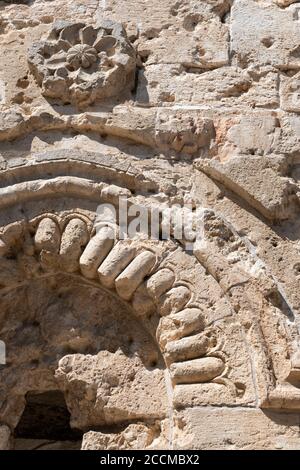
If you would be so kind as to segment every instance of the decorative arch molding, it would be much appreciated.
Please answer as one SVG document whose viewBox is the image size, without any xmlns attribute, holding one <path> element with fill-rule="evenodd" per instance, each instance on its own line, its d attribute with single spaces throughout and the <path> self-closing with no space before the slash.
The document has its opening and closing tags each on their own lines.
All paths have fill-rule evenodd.
<svg viewBox="0 0 300 470">
<path fill-rule="evenodd" d="M 149 208 L 154 201 L 146 190 L 155 186 L 151 181 L 143 194 L 140 180 L 123 169 L 125 188 L 111 183 L 114 169 L 96 164 L 94 178 L 85 178 L 86 164 L 79 163 L 75 175 L 67 176 L 63 173 L 70 162 L 56 163 L 51 158 L 49 178 L 41 177 L 47 163 L 27 165 L 4 170 L 6 181 L 12 184 L 0 189 L 0 208 L 4 222 L 0 232 L 0 246 L 1 262 L 0 281 L 1 289 L 13 289 L 40 276 L 64 272 L 82 277 L 127 303 L 156 341 L 171 377 L 173 388 L 173 406 L 178 409 L 196 404 L 299 408 L 299 390 L 295 384 L 297 369 L 294 344 L 297 338 L 295 319 L 280 287 L 257 258 L 253 249 L 224 219 L 210 210 L 203 210 L 205 238 L 196 245 L 193 255 L 185 250 L 184 241 L 166 240 L 147 240 L 139 233 L 131 240 L 112 239 L 110 227 L 103 227 L 96 233 L 94 227 L 97 205 L 102 201 L 117 205 L 118 196 L 126 196 L 130 202 L 138 202 Z M 120 171 L 116 169 L 117 183 L 121 182 Z M 90 202 L 89 208 L 82 204 L 83 199 Z M 103 180 L 100 180 L 98 171 L 102 172 Z"/>
<path fill-rule="evenodd" d="M 12 289 L 40 276 L 50 275 L 63 272 L 80 276 L 117 296 L 123 301 L 127 302 L 156 340 L 170 372 L 174 385 L 194 383 L 219 382 L 227 386 L 226 373 L 226 359 L 221 350 L 221 343 L 217 330 L 205 325 L 205 313 L 197 298 L 193 282 L 184 275 L 190 263 L 189 258 L 180 248 L 170 241 L 163 241 L 144 240 L 142 236 L 137 235 L 133 240 L 119 240 L 113 237 L 112 227 L 103 226 L 96 234 L 93 228 L 93 221 L 82 211 L 74 211 L 61 214 L 51 212 L 42 214 L 28 221 L 19 221 L 6 225 L 1 232 L 2 275 L 0 282 L 2 289 Z M 157 322 L 153 316 L 156 312 L 161 319 Z"/>
<path fill-rule="evenodd" d="M 211 210 L 207 210 L 204 218 L 205 222 L 204 238 L 194 251 L 196 257 L 219 284 L 224 295 L 229 298 L 231 306 L 243 327 L 247 341 L 252 351 L 253 369 L 253 377 L 257 394 L 257 403 L 261 408 L 290 409 L 299 409 L 300 403 L 300 387 L 299 338 L 299 326 L 297 315 L 290 304 L 283 287 L 270 271 L 263 261 L 257 255 L 255 246 L 244 236 L 240 236 L 233 226 L 220 215 Z"/>
<path fill-rule="evenodd" d="M 69 176 L 90 180 L 95 182 L 99 182 L 124 186 L 131 191 L 137 191 L 145 193 L 153 193 L 159 189 L 157 184 L 154 180 L 144 177 L 128 160 L 120 161 L 109 155 L 100 154 L 99 152 L 90 152 L 73 149 L 71 151 L 64 149 L 48 151 L 43 153 L 32 153 L 30 160 L 23 158 L 14 158 L 6 162 L 0 162 L 1 180 L 0 187 L 9 187 L 17 183 L 28 182 L 40 179 L 45 179 L 45 174 L 49 179 L 60 176 L 66 177 Z"/>
</svg>

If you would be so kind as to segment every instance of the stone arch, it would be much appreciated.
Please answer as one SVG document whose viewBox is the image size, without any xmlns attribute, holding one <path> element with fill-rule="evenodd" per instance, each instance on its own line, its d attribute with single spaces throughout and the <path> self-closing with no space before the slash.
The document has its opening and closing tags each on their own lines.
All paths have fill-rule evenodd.
<svg viewBox="0 0 300 470">
<path fill-rule="evenodd" d="M 167 399 L 165 380 L 165 366 L 158 350 L 151 336 L 133 315 L 131 310 L 114 296 L 97 287 L 91 282 L 85 282 L 82 277 L 70 274 L 51 273 L 35 277 L 11 290 L 7 289 L 1 292 L 1 333 L 6 340 L 9 354 L 7 365 L 1 374 L 4 380 L 1 386 L 1 421 L 14 429 L 22 418 L 28 395 L 32 397 L 58 391 L 63 392 L 71 417 L 72 428 L 88 431 L 93 429 L 122 428 L 129 423 L 143 422 L 151 428 L 168 419 Z M 23 436 L 17 433 L 16 437 L 34 438 L 30 434 Z"/>
<path fill-rule="evenodd" d="M 222 217 L 209 210 L 204 211 L 206 237 L 196 248 L 193 255 L 185 251 L 184 241 L 180 243 L 173 240 L 146 240 L 138 234 L 131 240 L 111 239 L 107 226 L 95 234 L 93 227 L 97 204 L 102 201 L 117 205 L 119 196 L 128 198 L 129 203 L 138 202 L 148 207 L 156 201 L 150 195 L 155 189 L 155 182 L 142 179 L 121 166 L 113 168 L 109 163 L 94 163 L 97 159 L 93 155 L 93 172 L 81 154 L 71 155 L 71 164 L 57 155 L 48 160 L 46 155 L 35 156 L 36 163 L 29 165 L 17 162 L 3 172 L 7 186 L 0 189 L 0 205 L 3 223 L 0 235 L 0 252 L 5 273 L 2 277 L 5 288 L 20 284 L 23 273 L 30 279 L 48 272 L 65 272 L 76 275 L 121 298 L 140 319 L 157 343 L 171 377 L 173 407 L 179 409 L 186 406 L 208 404 L 222 405 L 277 406 L 298 407 L 298 388 L 290 388 L 286 399 L 284 376 L 276 377 L 275 362 L 285 359 L 284 369 L 288 377 L 291 368 L 292 344 L 295 334 L 280 317 L 282 309 L 278 308 L 278 297 L 291 316 L 288 305 L 275 281 L 255 257 L 251 248 Z M 266 332 L 257 313 L 260 308 L 270 312 L 270 319 L 275 308 L 278 321 L 290 339 L 287 343 L 278 332 L 280 353 L 270 361 L 270 346 L 274 340 Z M 18 253 L 22 253 L 37 266 L 36 273 L 28 272 L 20 264 Z M 251 352 L 244 349 L 243 340 L 245 333 Z M 12 271 L 17 277 L 16 284 L 6 275 Z M 242 255 L 237 263 L 230 258 L 237 252 Z M 12 248 L 16 259 L 9 259 Z M 233 335 L 236 341 L 228 341 Z"/>
<path fill-rule="evenodd" d="M 59 273 L 75 276 L 122 300 L 139 319 L 146 330 L 150 332 L 165 361 L 165 367 L 171 377 L 171 407 L 181 407 L 185 395 L 186 405 L 199 396 L 204 403 L 225 401 L 229 402 L 239 396 L 234 381 L 227 376 L 230 369 L 228 362 L 229 355 L 223 348 L 224 335 L 222 329 L 209 317 L 208 306 L 204 305 L 202 295 L 198 290 L 199 279 L 205 283 L 205 288 L 215 292 L 215 282 L 211 276 L 207 276 L 198 261 L 173 240 L 146 240 L 139 233 L 131 240 L 110 239 L 108 226 L 95 233 L 94 227 L 95 210 L 100 200 L 117 205 L 118 195 L 126 195 L 129 199 L 140 198 L 132 184 L 132 192 L 126 188 L 77 176 L 62 177 L 54 174 L 52 178 L 40 178 L 37 168 L 32 170 L 32 180 L 19 169 L 7 172 L 7 179 L 14 179 L 14 184 L 1 189 L 1 209 L 2 225 L 0 237 L 1 272 L 0 287 L 6 291 L 15 289 L 22 284 Z"/>
<path fill-rule="evenodd" d="M 2 236 L 2 253 L 6 266 L 6 271 L 13 274 L 2 279 L 2 286 L 11 288 L 20 285 L 24 279 L 27 280 L 48 272 L 80 273 L 83 278 L 93 282 L 99 282 L 99 287 L 112 292 L 130 305 L 134 312 L 146 323 L 150 314 L 157 310 L 161 318 L 156 334 L 158 344 L 175 383 L 194 383 L 211 380 L 221 375 L 225 369 L 224 361 L 218 356 L 215 339 L 211 333 L 205 332 L 205 321 L 203 312 L 195 297 L 193 286 L 191 282 L 176 275 L 167 255 L 175 253 L 179 261 L 182 256 L 184 265 L 184 252 L 170 242 L 166 242 L 145 240 L 138 236 L 131 240 L 120 240 L 113 238 L 113 230 L 105 225 L 97 233 L 93 232 L 92 221 L 81 213 L 72 212 L 60 218 L 52 213 L 42 214 L 29 221 L 12 223 L 5 227 Z M 26 271 L 18 266 L 18 261 L 9 258 L 11 250 L 15 249 L 34 259 L 33 266 L 37 261 L 38 265 Z M 184 362 L 188 369 L 183 369 L 181 362 L 188 359 L 192 360 L 189 364 Z M 32 240 L 34 246 L 28 246 Z M 206 355 L 212 359 L 205 359 Z"/>
</svg>

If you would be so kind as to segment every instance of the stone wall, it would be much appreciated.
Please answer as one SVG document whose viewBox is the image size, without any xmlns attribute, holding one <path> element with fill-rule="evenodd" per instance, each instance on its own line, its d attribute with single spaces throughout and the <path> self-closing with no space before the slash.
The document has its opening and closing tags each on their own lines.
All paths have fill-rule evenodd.
<svg viewBox="0 0 300 470">
<path fill-rule="evenodd" d="M 293 0 L 0 0 L 0 339 L 6 347 L 6 359 L 0 367 L 0 449 L 299 449 L 300 387 L 300 244 L 299 206 L 300 150 L 300 2 Z M 161 235 L 165 227 L 160 219 L 158 237 L 149 239 L 139 227 L 126 240 L 119 236 L 122 225 L 122 197 L 131 209 L 138 207 L 152 220 L 154 212 L 178 205 L 168 238 Z M 176 228 L 187 204 L 191 209 L 192 228 L 201 225 L 201 234 L 191 241 L 185 234 L 178 238 Z M 99 216 L 99 204 L 108 204 L 115 209 L 116 220 L 113 226 Z"/>
</svg>

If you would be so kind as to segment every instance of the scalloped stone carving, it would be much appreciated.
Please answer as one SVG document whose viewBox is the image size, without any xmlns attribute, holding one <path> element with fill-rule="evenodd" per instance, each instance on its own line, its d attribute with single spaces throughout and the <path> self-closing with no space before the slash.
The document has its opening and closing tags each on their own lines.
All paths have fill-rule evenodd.
<svg viewBox="0 0 300 470">
<path fill-rule="evenodd" d="M 48 39 L 35 43 L 29 48 L 28 57 L 29 66 L 35 78 L 42 89 L 42 94 L 46 97 L 58 100 L 64 104 L 73 104 L 80 109 L 93 103 L 122 94 L 131 90 L 134 86 L 136 65 L 136 53 L 128 38 L 122 25 L 111 21 L 106 21 L 96 26 L 88 25 L 81 23 L 72 23 L 64 21 L 58 21 L 54 23 Z"/>
</svg>

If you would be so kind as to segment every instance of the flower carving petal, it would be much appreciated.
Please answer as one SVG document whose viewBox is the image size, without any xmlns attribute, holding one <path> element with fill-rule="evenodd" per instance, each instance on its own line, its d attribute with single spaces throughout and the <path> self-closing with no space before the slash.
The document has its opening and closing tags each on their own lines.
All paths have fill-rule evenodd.
<svg viewBox="0 0 300 470">
<path fill-rule="evenodd" d="M 116 39 L 112 36 L 106 36 L 99 38 L 94 44 L 94 48 L 99 52 L 104 51 L 108 51 L 112 49 L 116 46 Z"/>
<path fill-rule="evenodd" d="M 74 70 L 78 69 L 80 67 L 86 68 L 90 67 L 93 63 L 97 61 L 97 53 L 96 49 L 88 45 L 84 44 L 77 44 L 70 49 L 67 53 L 66 60 L 71 65 Z"/>
<path fill-rule="evenodd" d="M 93 26 L 89 25 L 81 29 L 79 33 L 80 40 L 81 44 L 86 44 L 92 46 L 95 42 L 97 38 L 98 33 L 97 32 Z"/>
</svg>

